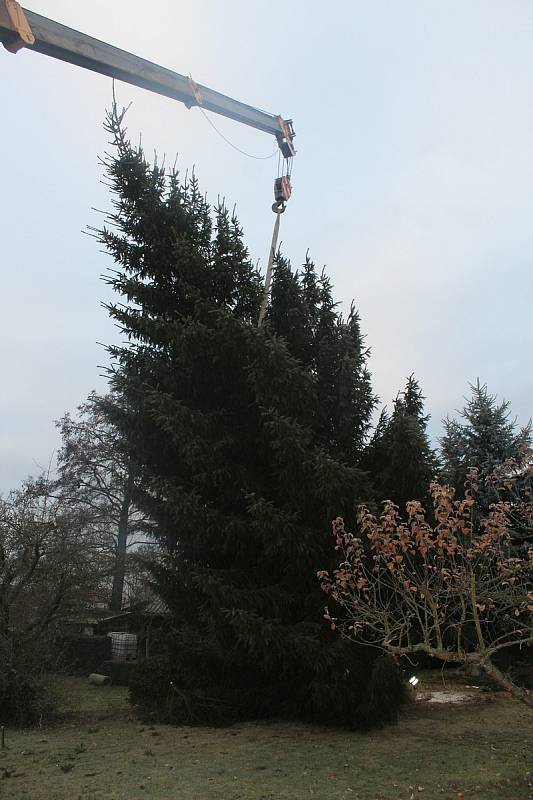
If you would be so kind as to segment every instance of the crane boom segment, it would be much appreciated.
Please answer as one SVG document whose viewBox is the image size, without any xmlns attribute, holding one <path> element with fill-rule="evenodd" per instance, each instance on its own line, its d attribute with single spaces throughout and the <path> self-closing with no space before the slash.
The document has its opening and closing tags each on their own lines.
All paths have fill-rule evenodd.
<svg viewBox="0 0 533 800">
<path fill-rule="evenodd" d="M 190 78 L 75 30 L 21 7 L 13 0 L 0 0 L 0 40 L 8 50 L 15 52 L 22 47 L 96 72 L 180 101 L 190 108 L 196 105 L 275 136 L 284 158 L 291 158 L 294 154 L 292 121 L 260 110 L 199 84 L 195 84 Z M 27 28 L 21 27 L 21 18 Z"/>
</svg>

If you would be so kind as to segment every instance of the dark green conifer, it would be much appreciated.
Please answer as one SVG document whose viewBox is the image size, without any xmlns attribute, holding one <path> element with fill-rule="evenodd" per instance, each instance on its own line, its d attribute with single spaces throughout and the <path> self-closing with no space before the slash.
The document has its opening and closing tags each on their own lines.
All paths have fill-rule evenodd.
<svg viewBox="0 0 533 800">
<path fill-rule="evenodd" d="M 471 394 L 460 414 L 462 422 L 447 416 L 443 421 L 445 433 L 440 442 L 444 478 L 457 490 L 462 491 L 468 467 L 473 466 L 478 467 L 482 478 L 490 474 L 495 466 L 510 458 L 521 460 L 524 447 L 531 445 L 532 429 L 531 422 L 519 429 L 516 420 L 511 418 L 510 403 L 504 400 L 498 404 L 496 395 L 489 394 L 486 384 L 481 384 L 478 378 L 475 384 L 470 384 Z"/>
<path fill-rule="evenodd" d="M 182 182 L 177 174 L 148 164 L 141 150 L 130 145 L 116 110 L 107 120 L 117 151 L 106 164 L 114 195 L 115 211 L 99 238 L 118 265 L 107 280 L 122 299 L 108 307 L 129 343 L 109 348 L 113 364 L 112 384 L 124 402 L 107 410 L 124 435 L 138 475 L 135 500 L 154 520 L 162 556 L 151 565 L 155 587 L 172 612 L 173 632 L 165 637 L 165 658 L 140 670 L 132 689 L 134 700 L 174 721 L 210 723 L 280 714 L 365 726 L 395 717 L 396 704 L 376 691 L 375 652 L 346 643 L 330 633 L 322 618 L 324 601 L 315 573 L 332 562 L 330 521 L 340 513 L 351 519 L 357 500 L 368 493 L 367 479 L 357 463 L 374 402 L 357 314 L 353 311 L 345 322 L 335 309 L 329 282 L 308 260 L 297 274 L 281 256 L 277 261 L 266 325 L 257 328 L 262 288 L 260 276 L 250 262 L 237 221 L 220 205 L 212 215 L 194 177 Z"/>
<path fill-rule="evenodd" d="M 427 424 L 430 416 L 424 413 L 424 398 L 416 379 L 411 374 L 403 392 L 399 393 L 395 400 L 392 415 L 388 415 L 385 408 L 382 412 L 367 451 L 364 463 L 373 476 L 376 496 L 378 500 L 390 499 L 404 511 L 407 501 L 414 500 L 427 501 L 429 485 L 437 470 L 437 459 L 430 445 L 427 433 Z"/>
</svg>

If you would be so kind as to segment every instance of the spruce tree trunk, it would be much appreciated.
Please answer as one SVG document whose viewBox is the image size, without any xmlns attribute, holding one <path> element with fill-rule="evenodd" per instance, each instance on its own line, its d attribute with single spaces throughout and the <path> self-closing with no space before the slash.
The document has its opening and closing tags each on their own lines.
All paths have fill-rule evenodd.
<svg viewBox="0 0 533 800">
<path fill-rule="evenodd" d="M 117 550 L 113 573 L 113 579 L 110 608 L 113 611 L 121 612 L 122 607 L 128 535 L 129 533 L 129 512 L 132 498 L 133 480 L 133 473 L 130 467 L 125 487 L 123 499 L 120 511 L 117 542 Z"/>
</svg>

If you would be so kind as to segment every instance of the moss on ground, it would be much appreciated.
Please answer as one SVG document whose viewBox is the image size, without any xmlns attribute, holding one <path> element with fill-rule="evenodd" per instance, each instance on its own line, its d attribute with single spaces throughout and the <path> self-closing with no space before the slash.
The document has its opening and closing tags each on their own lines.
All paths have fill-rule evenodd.
<svg viewBox="0 0 533 800">
<path fill-rule="evenodd" d="M 8 751 L 0 752 L 0 798 L 8 800 L 171 800 L 327 800 L 432 800 L 461 797 L 483 800 L 527 800 L 532 797 L 533 713 L 504 694 L 479 694 L 479 699 L 463 707 L 417 703 L 406 708 L 399 725 L 365 735 L 314 726 L 281 722 L 239 725 L 224 729 L 147 726 L 136 721 L 128 705 L 126 689 L 92 687 L 77 678 L 60 681 L 61 694 L 68 702 L 63 719 L 45 728 L 22 731 L 7 730 Z"/>
</svg>

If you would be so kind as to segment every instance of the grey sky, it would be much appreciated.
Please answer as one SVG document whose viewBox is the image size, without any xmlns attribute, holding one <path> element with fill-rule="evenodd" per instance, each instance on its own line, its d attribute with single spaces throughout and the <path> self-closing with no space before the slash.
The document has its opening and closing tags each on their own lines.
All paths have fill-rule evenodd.
<svg viewBox="0 0 533 800">
<path fill-rule="evenodd" d="M 245 102 L 294 118 L 299 150 L 294 169 L 294 196 L 282 221 L 283 249 L 297 266 L 308 247 L 318 265 L 326 263 L 339 300 L 355 299 L 372 353 L 370 364 L 377 393 L 388 403 L 413 370 L 427 397 L 434 436 L 440 434 L 440 417 L 462 405 L 468 382 L 479 378 L 509 400 L 522 423 L 532 414 L 533 375 L 529 365 L 533 339 L 529 307 L 533 288 L 533 109 L 531 97 L 533 6 L 528 0 L 484 0 L 335 2 L 293 0 L 282 6 L 251 0 L 160 0 L 155 9 L 139 0 L 95 0 L 78 4 L 65 0 L 26 0 L 31 9 L 176 70 Z M 82 231 L 101 219 L 91 208 L 110 207 L 97 159 L 107 146 L 101 123 L 111 96 L 111 80 L 26 51 L 14 56 L 0 51 L 2 169 L 0 203 L 2 287 L 0 329 L 4 385 L 0 400 L 0 491 L 8 489 L 49 459 L 58 443 L 52 421 L 81 402 L 92 388 L 105 389 L 98 365 L 106 362 L 100 342 L 108 342 L 116 335 L 100 303 L 107 295 L 99 276 L 111 262 Z M 202 185 L 212 202 L 220 194 L 237 207 L 250 252 L 264 264 L 273 222 L 270 206 L 276 161 L 248 160 L 229 148 L 198 113 L 175 102 L 117 83 L 118 101 L 133 104 L 127 119 L 132 138 L 141 133 L 146 150 L 178 157 L 182 170 L 195 165 Z M 270 137 L 216 117 L 216 124 L 237 145 L 261 156 L 275 147 Z"/>
</svg>

